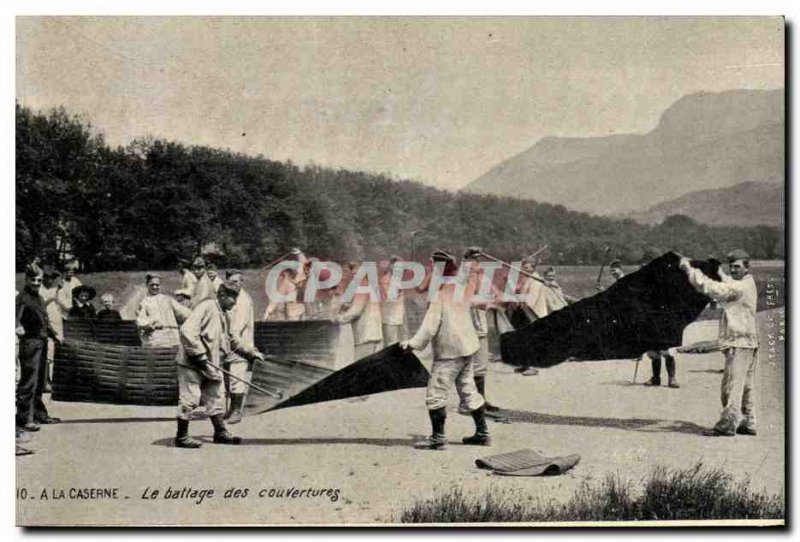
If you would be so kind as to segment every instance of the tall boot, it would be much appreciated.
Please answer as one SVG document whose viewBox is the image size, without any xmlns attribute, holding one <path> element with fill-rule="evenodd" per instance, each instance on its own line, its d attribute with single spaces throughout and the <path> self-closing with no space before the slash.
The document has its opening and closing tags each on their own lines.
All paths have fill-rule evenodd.
<svg viewBox="0 0 800 542">
<path fill-rule="evenodd" d="M 661 366 L 661 359 L 660 354 L 659 356 L 651 357 L 652 375 L 651 379 L 644 384 L 647 386 L 660 386 L 661 384 L 660 376 Z"/>
<path fill-rule="evenodd" d="M 445 434 L 446 409 L 444 407 L 434 410 L 429 410 L 429 414 L 432 430 L 432 435 L 427 439 L 416 444 L 414 448 L 423 449 L 440 450 L 446 448 L 447 442 Z"/>
<path fill-rule="evenodd" d="M 236 424 L 241 422 L 243 418 L 243 410 L 245 395 L 240 393 L 232 393 L 230 396 L 230 409 L 228 419 L 228 424 Z"/>
<path fill-rule="evenodd" d="M 232 436 L 228 431 L 225 425 L 223 414 L 218 414 L 210 417 L 214 429 L 213 442 L 220 444 L 228 444 L 237 445 L 241 443 L 241 438 Z"/>
<path fill-rule="evenodd" d="M 202 446 L 202 442 L 196 440 L 191 438 L 188 433 L 189 424 L 189 420 L 177 419 L 177 431 L 174 443 L 176 447 L 194 449 Z"/>
<path fill-rule="evenodd" d="M 665 361 L 666 369 L 668 377 L 668 386 L 671 388 L 678 388 L 680 387 L 676 379 L 676 366 L 674 357 L 670 355 L 665 355 Z"/>
<path fill-rule="evenodd" d="M 475 434 L 469 437 L 463 437 L 462 442 L 467 445 L 476 445 L 487 446 L 491 445 L 491 439 L 485 417 L 485 406 L 483 405 L 479 408 L 471 412 L 475 425 Z"/>
<path fill-rule="evenodd" d="M 474 381 L 477 389 L 480 394 L 484 397 L 485 403 L 485 410 L 489 412 L 496 412 L 502 410 L 496 406 L 489 403 L 486 397 L 485 386 L 486 388 L 486 378 L 483 374 L 479 376 L 474 376 Z"/>
</svg>

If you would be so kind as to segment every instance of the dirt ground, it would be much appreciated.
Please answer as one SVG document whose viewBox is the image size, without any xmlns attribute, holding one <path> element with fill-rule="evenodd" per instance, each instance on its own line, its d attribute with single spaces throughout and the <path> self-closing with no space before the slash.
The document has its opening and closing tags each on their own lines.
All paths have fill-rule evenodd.
<svg viewBox="0 0 800 542">
<path fill-rule="evenodd" d="M 288 409 L 246 419 L 232 430 L 246 441 L 238 447 L 211 444 L 211 424 L 204 419 L 192 422 L 191 433 L 208 441 L 200 450 L 176 449 L 170 444 L 175 430 L 174 409 L 51 402 L 51 413 L 64 419 L 64 424 L 44 427 L 28 445 L 36 454 L 17 458 L 17 521 L 18 525 L 231 524 L 356 524 L 396 521 L 403 507 L 457 483 L 470 492 L 510 486 L 533 498 L 564 500 L 585 480 L 600 481 L 608 472 L 618 472 L 636 482 L 644 477 L 654 465 L 688 467 L 701 460 L 708 466 L 720 465 L 739 479 L 751 476 L 753 488 L 782 493 L 784 486 L 784 359 L 782 342 L 770 349 L 768 333 L 780 328 L 781 311 L 759 313 L 761 332 L 758 437 L 712 438 L 701 434 L 717 420 L 722 361 L 720 353 L 677 357 L 680 389 L 642 387 L 650 372 L 649 366 L 640 365 L 637 385 L 631 384 L 635 364 L 631 360 L 561 364 L 532 377 L 521 377 L 501 363 L 492 364 L 486 392 L 492 402 L 525 413 L 519 423 L 491 423 L 494 445 L 490 448 L 461 446 L 460 438 L 472 432 L 471 419 L 458 415 L 452 400 L 446 427 L 452 444 L 446 451 L 419 451 L 412 448 L 413 440 L 429 432 L 423 389 L 387 393 L 362 400 L 347 400 Z M 509 478 L 496 476 L 474 467 L 475 458 L 529 447 L 551 456 L 576 453 L 582 458 L 576 468 L 561 477 Z M 164 499 L 166 489 L 215 490 L 198 505 L 195 498 Z M 117 499 L 83 499 L 75 490 L 81 488 L 117 488 Z M 269 497 L 270 489 L 336 489 L 316 497 L 295 493 L 293 498 Z M 224 497 L 229 488 L 249 489 L 247 498 Z"/>
</svg>

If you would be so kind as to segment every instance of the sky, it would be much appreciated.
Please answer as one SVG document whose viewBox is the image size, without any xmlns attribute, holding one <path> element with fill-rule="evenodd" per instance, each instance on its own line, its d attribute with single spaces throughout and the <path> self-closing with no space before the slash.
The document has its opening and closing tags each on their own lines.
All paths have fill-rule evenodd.
<svg viewBox="0 0 800 542">
<path fill-rule="evenodd" d="M 78 17 L 17 17 L 16 97 L 20 104 L 42 110 L 60 105 L 85 117 L 112 144 L 126 144 L 134 138 L 148 136 L 217 147 L 273 159 L 385 173 L 447 189 L 458 189 L 545 136 L 581 137 L 647 131 L 655 126 L 662 111 L 681 96 L 700 91 L 783 88 L 784 84 L 784 32 L 781 18 L 541 18 L 507 17 L 456 18 Z"/>
</svg>

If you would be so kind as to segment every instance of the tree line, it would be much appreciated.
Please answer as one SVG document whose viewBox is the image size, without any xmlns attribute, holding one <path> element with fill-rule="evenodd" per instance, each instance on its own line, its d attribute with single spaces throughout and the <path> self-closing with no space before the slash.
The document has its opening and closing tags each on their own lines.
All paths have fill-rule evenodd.
<svg viewBox="0 0 800 542">
<path fill-rule="evenodd" d="M 380 259 L 396 254 L 408 259 L 414 250 L 418 260 L 435 247 L 458 251 L 475 244 L 502 258 L 514 260 L 548 245 L 547 261 L 556 264 L 597 264 L 609 253 L 630 265 L 673 248 L 693 257 L 720 256 L 733 247 L 744 247 L 755 259 L 783 258 L 783 231 L 772 227 L 710 227 L 683 216 L 673 216 L 654 226 L 571 211 L 563 206 L 507 197 L 449 192 L 387 175 L 275 161 L 267 158 L 155 138 L 140 138 L 124 146 L 110 147 L 88 121 L 61 108 L 41 112 L 16 104 L 16 267 L 20 271 L 35 255 L 54 263 L 68 251 L 88 271 L 169 269 L 179 260 L 207 251 L 229 266 L 260 266 L 296 246 L 311 255 L 331 260 Z"/>
</svg>

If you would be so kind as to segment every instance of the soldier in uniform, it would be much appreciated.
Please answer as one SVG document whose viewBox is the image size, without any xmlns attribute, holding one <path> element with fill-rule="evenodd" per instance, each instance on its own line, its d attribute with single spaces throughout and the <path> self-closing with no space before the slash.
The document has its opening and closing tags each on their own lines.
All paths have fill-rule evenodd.
<svg viewBox="0 0 800 542">
<path fill-rule="evenodd" d="M 370 293 L 359 293 L 355 295 L 351 303 L 338 314 L 336 321 L 340 324 L 352 324 L 356 360 L 366 357 L 381 350 L 383 343 L 381 312 L 378 292 L 373 292 L 375 300 Z M 352 273 L 359 271 L 357 265 Z M 363 284 L 368 284 L 365 277 Z"/>
<path fill-rule="evenodd" d="M 193 410 L 203 403 L 214 428 L 213 442 L 221 444 L 240 444 L 241 439 L 230 434 L 224 422 L 225 405 L 223 375 L 220 365 L 234 347 L 240 355 L 250 359 L 260 359 L 261 355 L 256 351 L 249 351 L 241 344 L 231 344 L 226 313 L 236 304 L 240 288 L 234 282 L 221 285 L 214 299 L 203 299 L 194 309 L 189 317 L 180 328 L 180 335 L 184 353 L 178 365 L 179 400 L 175 446 L 182 448 L 198 448 L 203 444 L 188 435 L 189 424 Z"/>
<path fill-rule="evenodd" d="M 242 351 L 251 353 L 255 351 L 254 336 L 254 311 L 252 298 L 243 288 L 244 279 L 242 272 L 236 269 L 231 269 L 226 272 L 226 279 L 230 284 L 234 284 L 240 288 L 235 304 L 227 314 L 228 318 L 228 327 L 232 347 L 224 361 L 226 369 L 241 380 L 225 376 L 226 389 L 230 396 L 230 405 L 226 417 L 229 424 L 236 424 L 242 421 L 245 397 L 248 390 L 247 381 L 247 375 L 250 356 L 242 355 Z"/>
<path fill-rule="evenodd" d="M 470 314 L 469 300 L 459 299 L 455 296 L 456 284 L 448 283 L 442 285 L 435 300 L 431 301 L 419 330 L 404 346 L 411 350 L 420 350 L 431 342 L 433 346 L 434 358 L 427 390 L 426 401 L 433 433 L 428 439 L 417 444 L 416 448 L 437 450 L 445 448 L 448 442 L 445 436 L 446 403 L 449 390 L 455 385 L 460 401 L 469 411 L 475 423 L 475 434 L 461 439 L 464 444 L 489 446 L 491 440 L 485 417 L 485 400 L 476 387 L 473 369 L 474 357 L 480 348 L 480 342 Z M 453 256 L 437 250 L 433 255 L 434 262 L 444 262 L 444 277 L 454 277 L 458 275 L 458 269 Z"/>
</svg>

